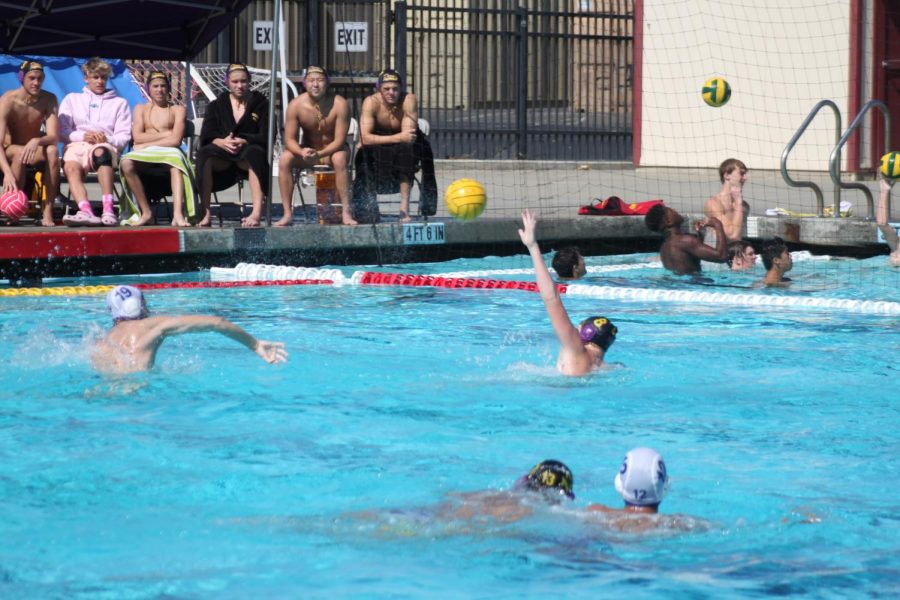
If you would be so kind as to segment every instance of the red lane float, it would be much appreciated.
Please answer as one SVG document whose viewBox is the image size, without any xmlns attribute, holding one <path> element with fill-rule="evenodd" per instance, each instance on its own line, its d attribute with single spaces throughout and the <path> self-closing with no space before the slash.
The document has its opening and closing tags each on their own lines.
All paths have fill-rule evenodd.
<svg viewBox="0 0 900 600">
<path fill-rule="evenodd" d="M 364 272 L 359 279 L 360 285 L 385 285 L 437 287 L 455 289 L 505 289 L 531 291 L 535 292 L 539 291 L 535 282 L 488 279 L 466 278 L 448 278 L 437 276 L 414 275 L 408 274 L 372 272 Z M 560 294 L 566 293 L 567 284 L 557 284 L 557 288 Z"/>
</svg>

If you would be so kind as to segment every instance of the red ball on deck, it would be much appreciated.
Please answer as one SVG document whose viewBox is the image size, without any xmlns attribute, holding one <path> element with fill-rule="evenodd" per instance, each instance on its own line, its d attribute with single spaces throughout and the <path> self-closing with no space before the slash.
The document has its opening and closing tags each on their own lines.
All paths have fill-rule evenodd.
<svg viewBox="0 0 900 600">
<path fill-rule="evenodd" d="M 20 190 L 4 192 L 0 197 L 0 211 L 5 214 L 10 224 L 15 223 L 23 216 L 27 213 L 28 205 L 26 196 L 24 192 Z"/>
</svg>

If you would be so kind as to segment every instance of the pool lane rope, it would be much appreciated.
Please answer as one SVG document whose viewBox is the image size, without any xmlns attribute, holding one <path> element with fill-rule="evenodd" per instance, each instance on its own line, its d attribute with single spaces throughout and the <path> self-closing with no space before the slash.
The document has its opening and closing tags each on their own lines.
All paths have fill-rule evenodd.
<svg viewBox="0 0 900 600">
<path fill-rule="evenodd" d="M 183 282 L 141 283 L 129 284 L 143 290 L 228 288 L 245 287 L 304 285 L 333 285 L 333 281 L 325 279 L 303 279 L 301 280 L 280 280 L 230 281 Z M 105 294 L 116 287 L 116 285 L 90 285 L 86 286 L 65 286 L 38 288 L 14 288 L 0 289 L 0 297 L 27 296 L 57 296 L 96 295 Z"/>
<path fill-rule="evenodd" d="M 233 268 L 215 268 L 211 270 L 214 278 L 229 277 L 232 281 L 180 282 L 135 285 L 141 289 L 192 289 L 258 286 L 321 285 L 368 285 L 422 287 L 437 287 L 451 289 L 510 289 L 538 292 L 537 283 L 530 281 L 523 281 L 382 272 L 356 271 L 348 278 L 339 270 L 242 263 Z M 577 284 L 557 284 L 558 291 L 569 296 L 609 300 L 648 302 L 662 302 L 735 306 L 838 310 L 865 314 L 900 315 L 900 303 L 896 302 L 765 294 L 744 294 L 686 290 L 650 289 Z M 114 285 L 99 286 L 68 286 L 44 288 L 13 288 L 0 290 L 0 296 L 80 295 L 107 293 Z"/>
</svg>

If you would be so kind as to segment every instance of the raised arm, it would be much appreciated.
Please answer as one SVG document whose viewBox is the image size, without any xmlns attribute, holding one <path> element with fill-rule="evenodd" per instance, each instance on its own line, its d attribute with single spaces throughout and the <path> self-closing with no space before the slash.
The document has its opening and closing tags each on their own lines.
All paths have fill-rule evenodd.
<svg viewBox="0 0 900 600">
<path fill-rule="evenodd" d="M 879 169 L 878 175 L 880 190 L 879 198 L 876 209 L 876 224 L 887 224 L 889 219 L 887 208 L 893 182 L 885 178 Z"/>
<path fill-rule="evenodd" d="M 168 317 L 155 317 L 160 320 L 154 332 L 149 333 L 157 340 L 161 341 L 167 337 L 189 333 L 215 332 L 235 340 L 254 352 L 267 362 L 275 364 L 287 361 L 288 355 L 284 348 L 284 344 L 279 342 L 271 342 L 257 339 L 244 329 L 221 317 L 200 315 L 187 315 Z"/>
<path fill-rule="evenodd" d="M 713 227 L 716 233 L 716 248 L 712 248 L 702 242 L 698 237 L 691 235 L 680 236 L 679 243 L 684 251 L 698 258 L 709 262 L 722 263 L 727 262 L 727 257 L 728 241 L 725 235 L 722 222 L 718 219 L 714 217 L 708 217 L 705 224 L 700 226 Z"/>
<path fill-rule="evenodd" d="M 523 228 L 518 230 L 520 238 L 528 250 L 534 266 L 539 291 L 552 325 L 562 347 L 567 350 L 577 352 L 584 352 L 584 347 L 577 329 L 573 326 L 561 301 L 557 285 L 552 279 L 541 254 L 539 246 L 536 241 L 535 234 L 537 219 L 527 208 L 522 214 Z"/>
<path fill-rule="evenodd" d="M 715 197 L 709 199 L 706 204 L 704 212 L 707 217 L 716 219 L 721 223 L 723 230 L 729 241 L 734 241 L 742 238 L 745 218 L 745 207 L 740 190 L 736 192 L 732 192 L 730 198 L 733 204 L 733 212 L 729 218 L 726 213 L 719 198 Z"/>
</svg>

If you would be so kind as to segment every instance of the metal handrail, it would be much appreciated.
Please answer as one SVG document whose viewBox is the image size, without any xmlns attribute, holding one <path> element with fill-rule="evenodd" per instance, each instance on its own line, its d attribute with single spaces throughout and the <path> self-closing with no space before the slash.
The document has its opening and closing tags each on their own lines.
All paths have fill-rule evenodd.
<svg viewBox="0 0 900 600">
<path fill-rule="evenodd" d="M 790 152 L 817 114 L 823 107 L 828 106 L 834 111 L 836 120 L 835 145 L 839 142 L 841 134 L 841 113 L 836 103 L 828 99 L 824 99 L 816 104 L 783 150 L 781 157 L 781 173 L 786 183 L 793 187 L 808 187 L 815 193 L 817 205 L 817 216 L 824 217 L 824 198 L 821 188 L 812 181 L 793 181 L 787 173 L 787 159 Z M 834 216 L 839 216 L 840 188 L 834 187 Z"/>
<path fill-rule="evenodd" d="M 835 185 L 843 189 L 858 189 L 864 193 L 867 200 L 868 220 L 872 220 L 874 216 L 874 203 L 871 191 L 867 185 L 860 183 L 846 183 L 840 180 L 839 166 L 841 149 L 855 130 L 862 122 L 864 115 L 873 107 L 881 109 L 884 120 L 885 152 L 889 152 L 890 134 L 890 117 L 889 110 L 885 103 L 879 100 L 868 100 L 863 106 L 858 114 L 851 123 L 832 151 L 829 160 L 829 172 Z M 888 197 L 887 204 L 888 214 L 890 214 L 890 198 Z M 839 206 L 835 206 L 835 213 L 838 213 Z"/>
</svg>

